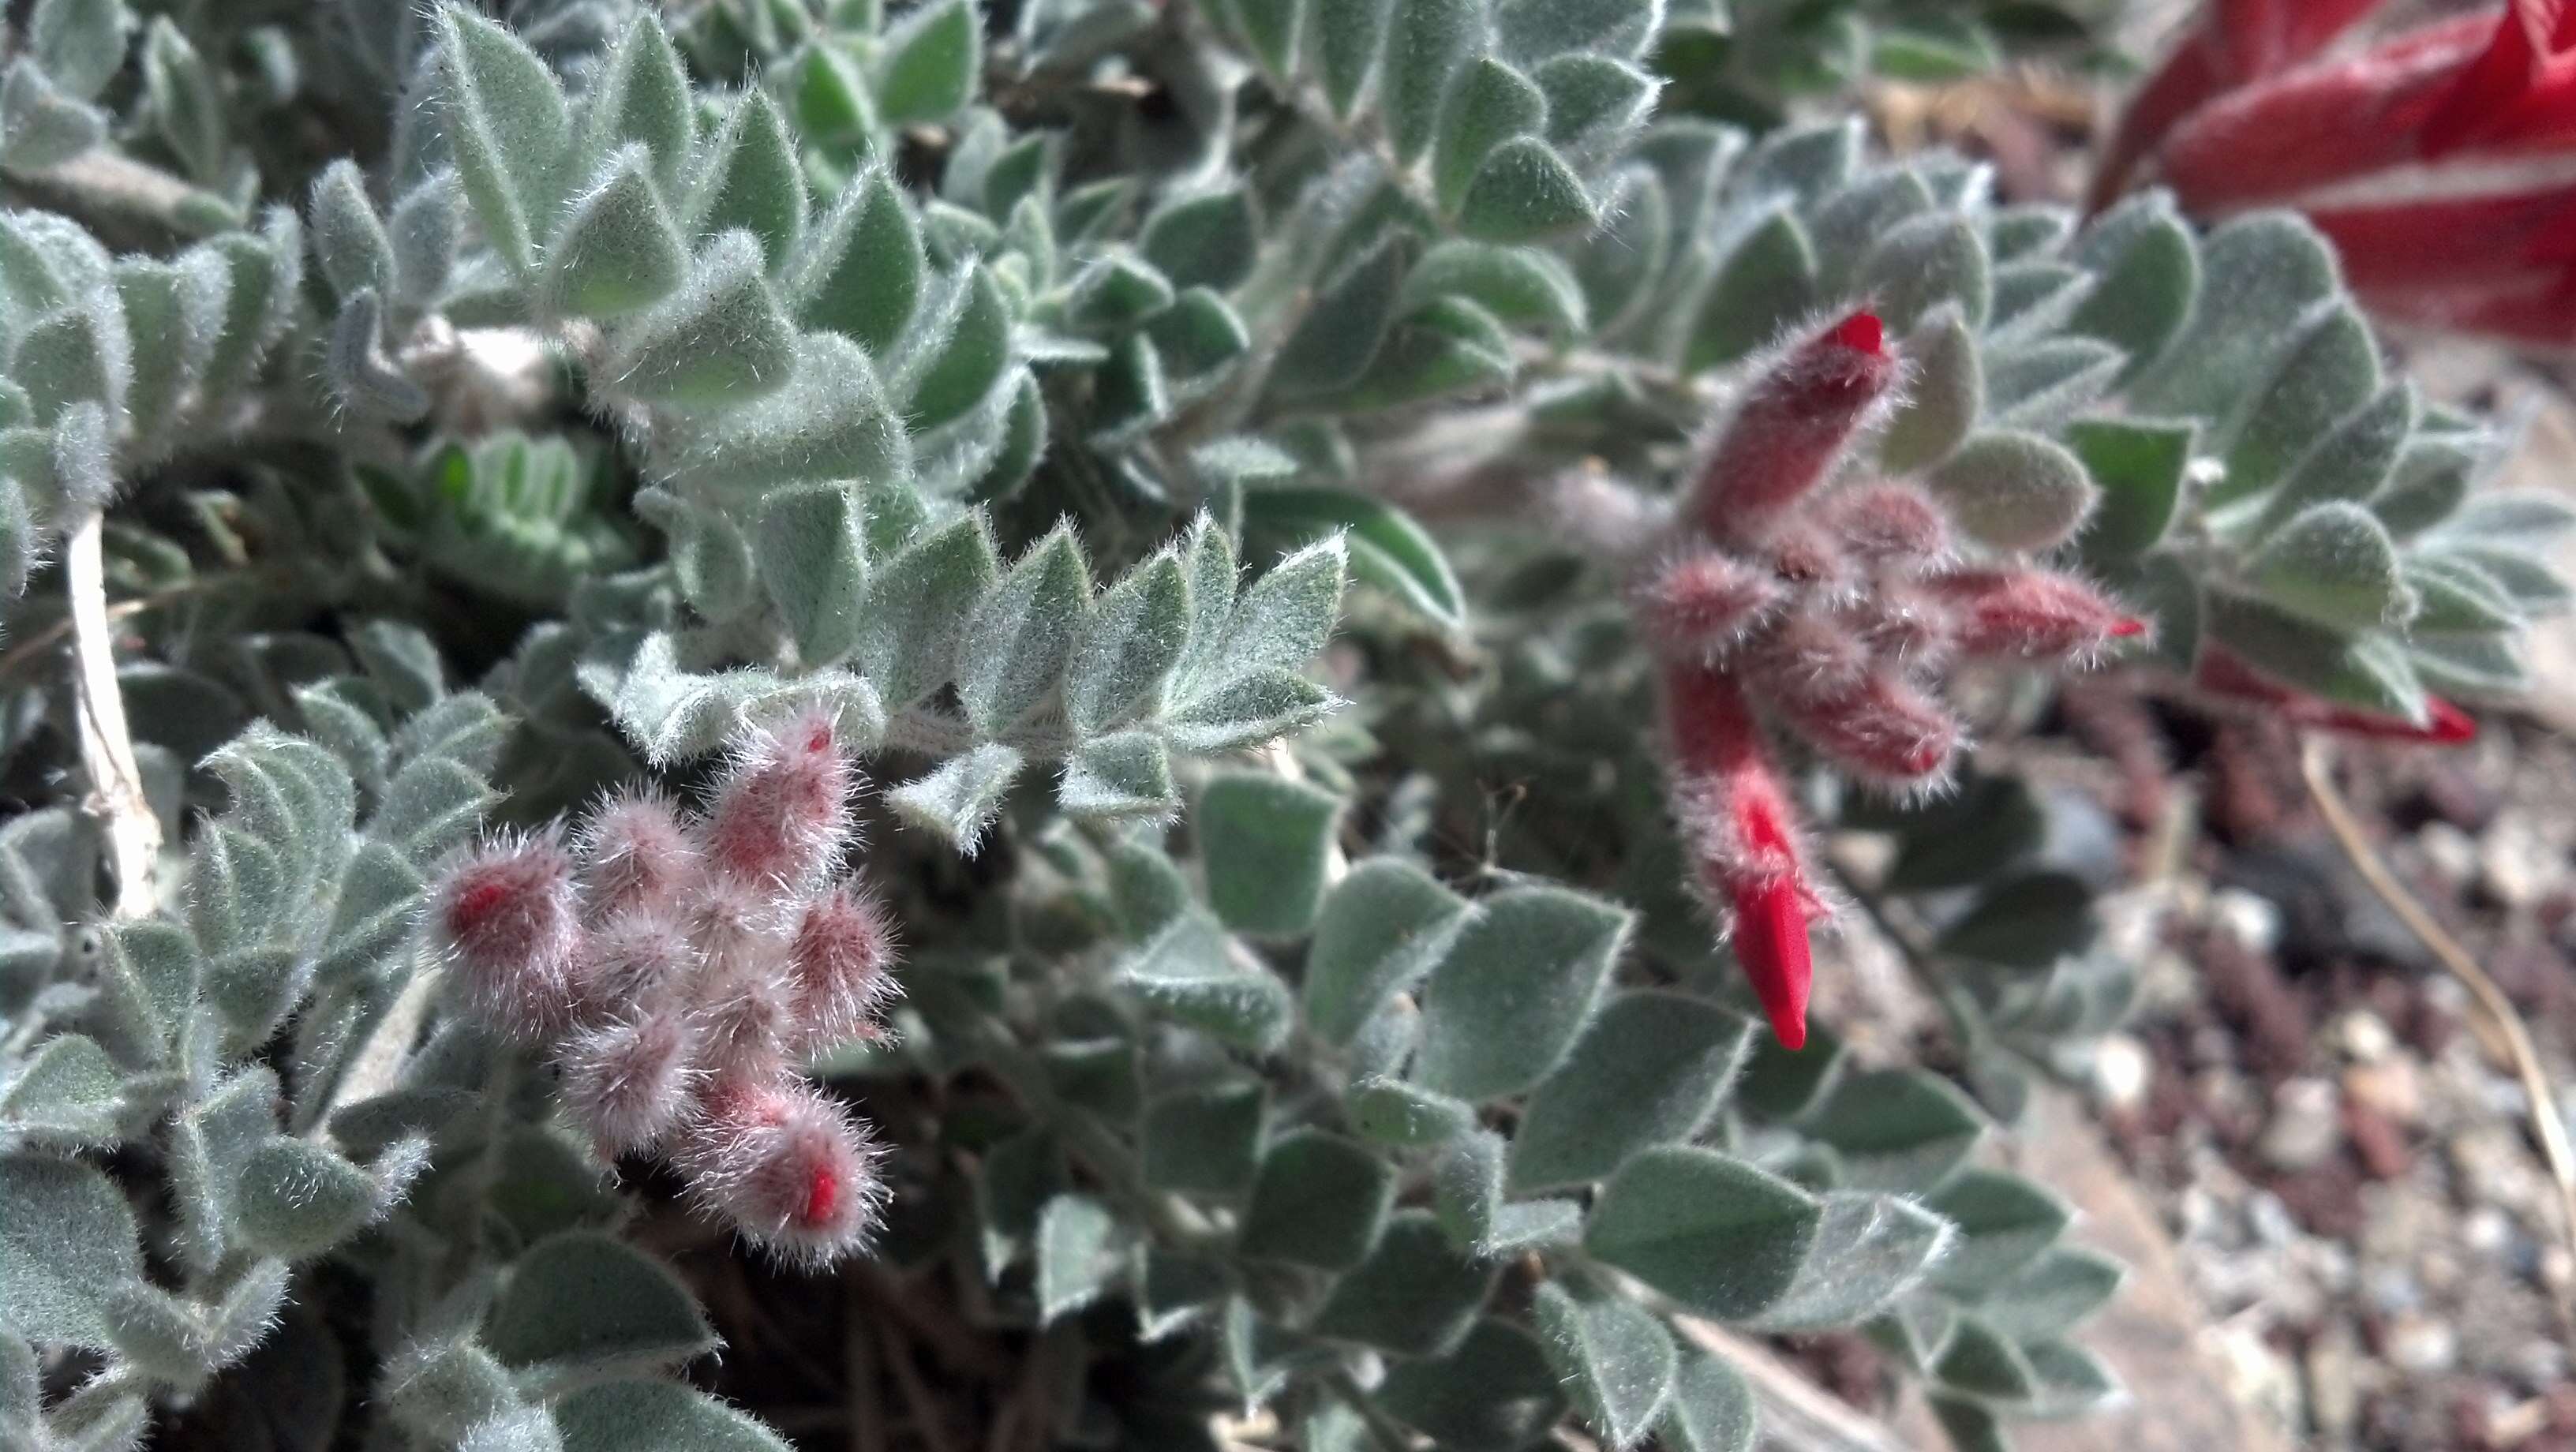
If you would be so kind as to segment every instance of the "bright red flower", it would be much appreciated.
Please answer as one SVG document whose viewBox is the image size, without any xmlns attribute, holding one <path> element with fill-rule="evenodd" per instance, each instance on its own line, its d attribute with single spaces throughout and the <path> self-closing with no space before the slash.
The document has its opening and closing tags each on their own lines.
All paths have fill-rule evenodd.
<svg viewBox="0 0 2576 1452">
<path fill-rule="evenodd" d="M 2401 716 L 2358 709 L 2319 698 L 2275 680 L 2224 647 L 2204 643 L 2194 667 L 2193 684 L 2204 693 L 2228 701 L 2263 707 L 2265 713 L 2294 725 L 2352 737 L 2444 745 L 2462 744 L 2477 735 L 2476 720 L 2451 702 L 2433 696 L 2426 697 L 2427 718 L 2422 724 Z"/>
</svg>

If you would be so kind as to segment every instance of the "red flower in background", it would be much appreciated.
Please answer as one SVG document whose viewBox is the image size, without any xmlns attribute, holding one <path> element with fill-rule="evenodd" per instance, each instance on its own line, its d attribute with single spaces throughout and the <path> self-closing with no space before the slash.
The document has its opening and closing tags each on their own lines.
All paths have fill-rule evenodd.
<svg viewBox="0 0 2576 1452">
<path fill-rule="evenodd" d="M 2576 2 L 2523 0 L 2415 26 L 2348 53 L 2326 55 L 2326 47 L 2375 8 L 2379 0 L 2219 0 L 2137 95 L 2112 140 L 2093 195 L 2098 207 L 2150 169 L 2193 212 L 2207 216 L 2266 204 L 2303 209 L 2343 252 L 2352 288 L 2374 311 L 2398 319 L 2553 346 L 2576 342 L 2576 188 L 2562 175 L 2534 179 L 2530 162 L 2576 152 Z"/>
</svg>

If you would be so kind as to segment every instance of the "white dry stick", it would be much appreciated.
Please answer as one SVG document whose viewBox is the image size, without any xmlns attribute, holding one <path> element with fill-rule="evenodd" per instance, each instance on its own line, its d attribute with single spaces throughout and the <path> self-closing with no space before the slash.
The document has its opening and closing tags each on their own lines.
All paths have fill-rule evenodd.
<svg viewBox="0 0 2576 1452">
<path fill-rule="evenodd" d="M 111 915 L 123 921 L 149 916 L 158 905 L 155 881 L 163 836 L 145 792 L 118 686 L 109 613 L 105 595 L 101 512 L 87 514 L 66 539 L 64 566 L 72 625 L 74 664 L 73 682 L 80 754 L 90 789 L 84 806 L 104 827 L 116 889 Z"/>
</svg>

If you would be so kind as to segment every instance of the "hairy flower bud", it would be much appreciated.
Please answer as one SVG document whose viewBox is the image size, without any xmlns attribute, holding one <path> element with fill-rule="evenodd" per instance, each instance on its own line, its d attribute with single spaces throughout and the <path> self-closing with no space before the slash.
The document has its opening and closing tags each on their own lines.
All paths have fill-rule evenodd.
<svg viewBox="0 0 2576 1452">
<path fill-rule="evenodd" d="M 1946 512 L 1924 489 L 1907 484 L 1882 482 L 1840 490 L 1824 503 L 1828 526 L 1850 554 L 1869 563 L 1927 564 L 1947 556 L 1952 547 L 1950 524 Z"/>
<path fill-rule="evenodd" d="M 560 1030 L 571 1011 L 571 969 L 582 940 L 572 859 L 550 835 L 502 839 L 471 850 L 448 868 L 435 890 L 430 915 L 432 937 L 446 954 L 466 1008 L 485 1026 L 510 1037 L 542 1038 Z"/>
<path fill-rule="evenodd" d="M 1734 417 L 1727 422 L 1697 472 L 1690 509 L 1701 529 L 1720 541 L 1745 542 L 1764 538 L 1784 512 L 1821 483 L 1895 383 L 1898 363 L 1886 348 L 1879 318 L 1861 311 L 1795 343 L 1752 382 Z"/>
<path fill-rule="evenodd" d="M 1630 594 L 1639 625 L 1659 648 L 1674 655 L 1710 657 L 1732 648 L 1785 597 L 1782 585 L 1769 574 L 1717 550 L 1700 549 L 1667 561 L 1650 571 Z"/>
<path fill-rule="evenodd" d="M 785 1074 L 790 1043 L 801 1037 L 796 1026 L 796 1006 L 781 963 L 767 956 L 723 965 L 711 964 L 693 1011 L 701 1036 L 701 1055 L 710 1072 L 723 1079 L 760 1080 Z"/>
<path fill-rule="evenodd" d="M 1692 853 L 1697 886 L 1733 936 L 1734 951 L 1781 1044 L 1793 1050 L 1803 1046 L 1812 964 L 1807 924 L 1827 910 L 1809 883 L 1786 790 L 1769 762 L 1742 691 L 1732 678 L 1715 670 L 1679 665 L 1666 671 L 1666 714 L 1674 758 L 1676 816 Z"/>
<path fill-rule="evenodd" d="M 823 893 L 807 905 L 789 946 L 788 962 L 793 991 L 795 1048 L 808 1053 L 852 1039 L 878 1037 L 882 1012 L 899 991 L 889 970 L 896 956 L 891 927 L 880 905 L 846 883 Z"/>
<path fill-rule="evenodd" d="M 849 799 L 856 785 L 856 773 L 840 747 L 831 717 L 818 712 L 801 716 L 777 729 L 754 731 L 738 746 L 719 785 L 706 828 L 705 849 L 717 872 L 737 882 L 799 887 L 827 871 L 848 845 L 851 828 Z"/>
<path fill-rule="evenodd" d="M 881 1152 L 864 1128 L 838 1102 L 801 1083 L 771 1086 L 722 1082 L 704 1098 L 702 1113 L 683 1130 L 673 1160 L 699 1202 L 732 1223 L 745 1239 L 788 1262 L 815 1268 L 863 1245 L 876 1226 L 886 1192 L 875 1166 Z"/>
<path fill-rule="evenodd" d="M 637 910 L 665 912 L 675 909 L 685 888 L 702 870 L 700 849 L 669 799 L 650 791 L 622 794 L 601 805 L 590 817 L 578 839 L 582 862 L 582 877 L 593 911 L 604 914 L 620 914 Z"/>
<path fill-rule="evenodd" d="M 2037 569 L 2008 568 L 1965 571 L 1928 580 L 1927 587 L 1958 609 L 1956 643 L 1970 656 L 2030 659 L 2091 658 L 2115 639 L 2141 636 L 2147 628 L 2145 622 L 2124 613 L 2093 588 L 2072 577 Z"/>
<path fill-rule="evenodd" d="M 595 1023 L 646 1009 L 690 982 L 696 971 L 699 954 L 679 919 L 639 910 L 609 919 L 588 930 L 572 967 L 574 997 L 584 1017 Z"/>
<path fill-rule="evenodd" d="M 683 1120 L 704 1072 L 697 1062 L 698 1030 L 684 1013 L 669 1009 L 644 1013 L 572 1035 L 558 1053 L 561 1095 L 575 1120 L 589 1130 L 605 1154 L 612 1156 L 653 1147 Z"/>
<path fill-rule="evenodd" d="M 1955 718 L 1928 694 L 1893 673 L 1876 670 L 1851 689 L 1827 695 L 1784 697 L 1778 706 L 1802 739 L 1845 771 L 1885 785 L 1915 788 L 1930 785 L 1947 768 L 1963 743 L 1964 732 Z"/>
</svg>

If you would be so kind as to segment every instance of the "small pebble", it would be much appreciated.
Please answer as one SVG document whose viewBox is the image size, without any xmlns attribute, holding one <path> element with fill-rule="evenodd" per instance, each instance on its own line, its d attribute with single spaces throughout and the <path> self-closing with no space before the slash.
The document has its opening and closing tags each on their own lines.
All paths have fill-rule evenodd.
<svg viewBox="0 0 2576 1452">
<path fill-rule="evenodd" d="M 2421 1314 L 2407 1314 L 2391 1322 L 2384 1333 L 2385 1354 L 2390 1363 L 2405 1371 L 2420 1375 L 2446 1371 L 2456 1362 L 2458 1351 L 2457 1335 L 2445 1321 Z"/>
<path fill-rule="evenodd" d="M 2257 1150 L 2265 1162 L 2281 1170 L 2295 1171 L 2315 1168 L 2333 1155 L 2343 1138 L 2335 1087 L 2323 1079 L 2304 1077 L 2284 1081 L 2274 1092 L 2271 1117 L 2257 1143 Z"/>
</svg>

